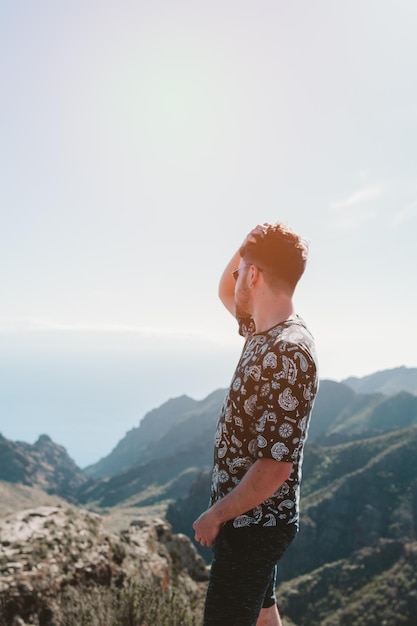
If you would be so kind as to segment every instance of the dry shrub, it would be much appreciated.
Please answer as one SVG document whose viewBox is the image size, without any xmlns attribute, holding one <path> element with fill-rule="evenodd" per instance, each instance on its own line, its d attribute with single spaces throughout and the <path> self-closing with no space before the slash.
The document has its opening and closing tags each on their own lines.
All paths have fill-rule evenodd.
<svg viewBox="0 0 417 626">
<path fill-rule="evenodd" d="M 0 625 L 5 626 L 13 626 L 19 622 L 17 618 L 34 626 L 198 626 L 202 623 L 201 606 L 194 606 L 178 591 L 162 591 L 157 587 L 151 587 L 138 580 L 130 580 L 121 588 L 93 585 L 76 587 L 67 585 L 57 596 L 49 598 L 46 594 L 22 597 L 10 594 L 0 596 Z"/>
</svg>

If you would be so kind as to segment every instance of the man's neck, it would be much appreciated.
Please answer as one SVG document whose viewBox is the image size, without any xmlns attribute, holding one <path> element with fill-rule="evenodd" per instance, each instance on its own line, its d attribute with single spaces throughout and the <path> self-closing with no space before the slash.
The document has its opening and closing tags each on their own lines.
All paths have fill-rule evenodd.
<svg viewBox="0 0 417 626">
<path fill-rule="evenodd" d="M 276 298 L 269 302 L 263 302 L 254 307 L 253 316 L 252 316 L 255 324 L 256 332 L 264 332 L 285 321 L 295 313 L 294 307 L 291 298 L 283 297 Z"/>
</svg>

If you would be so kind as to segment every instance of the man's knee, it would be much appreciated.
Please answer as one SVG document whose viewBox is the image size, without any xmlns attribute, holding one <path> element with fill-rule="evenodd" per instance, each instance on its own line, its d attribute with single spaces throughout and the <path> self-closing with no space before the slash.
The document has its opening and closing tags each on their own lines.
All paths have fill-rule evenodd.
<svg viewBox="0 0 417 626">
<path fill-rule="evenodd" d="M 276 604 L 268 608 L 261 609 L 256 626 L 282 626 L 282 624 Z"/>
</svg>

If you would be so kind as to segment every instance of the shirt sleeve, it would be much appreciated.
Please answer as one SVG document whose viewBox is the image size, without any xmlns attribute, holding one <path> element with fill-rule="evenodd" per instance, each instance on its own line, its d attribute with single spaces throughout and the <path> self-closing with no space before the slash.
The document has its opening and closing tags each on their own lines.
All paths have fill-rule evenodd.
<svg viewBox="0 0 417 626">
<path fill-rule="evenodd" d="M 271 458 L 278 461 L 293 462 L 298 460 L 299 450 L 303 443 L 306 436 L 308 425 L 308 418 L 311 409 L 309 397 L 313 377 L 311 357 L 298 346 L 290 344 L 279 344 L 265 354 L 262 362 L 255 428 L 257 436 L 257 458 Z"/>
</svg>

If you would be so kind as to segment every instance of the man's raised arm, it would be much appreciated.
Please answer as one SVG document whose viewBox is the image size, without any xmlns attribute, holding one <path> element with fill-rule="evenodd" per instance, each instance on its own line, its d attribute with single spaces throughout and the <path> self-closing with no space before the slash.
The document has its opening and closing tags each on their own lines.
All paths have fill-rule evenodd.
<svg viewBox="0 0 417 626">
<path fill-rule="evenodd" d="M 218 293 L 221 301 L 226 308 L 234 317 L 236 316 L 235 305 L 235 300 L 234 296 L 235 292 L 235 280 L 232 273 L 234 269 L 238 267 L 241 260 L 240 249 L 249 243 L 255 243 L 257 237 L 265 235 L 265 225 L 258 225 L 250 231 L 239 248 L 235 253 L 227 265 L 221 276 Z"/>
</svg>

